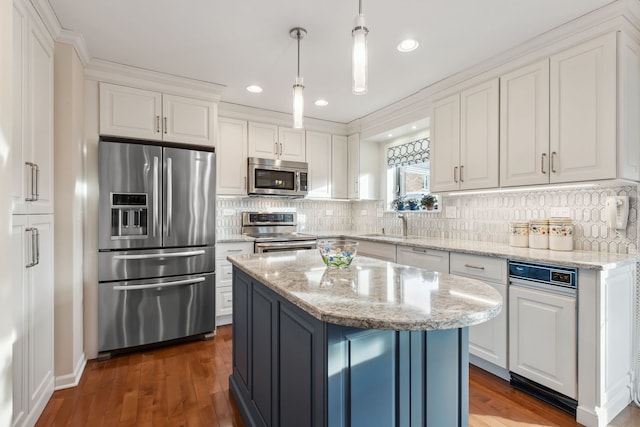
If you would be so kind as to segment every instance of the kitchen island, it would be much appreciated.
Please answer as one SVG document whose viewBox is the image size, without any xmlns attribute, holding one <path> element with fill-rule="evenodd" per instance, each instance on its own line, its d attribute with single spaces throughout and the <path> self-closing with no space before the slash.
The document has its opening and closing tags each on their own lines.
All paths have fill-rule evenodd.
<svg viewBox="0 0 640 427">
<path fill-rule="evenodd" d="M 493 288 L 480 281 L 395 264 L 358 256 L 349 269 L 326 269 L 317 251 L 306 251 L 234 256 L 228 258 L 233 265 L 233 372 L 230 378 L 230 389 L 248 426 L 466 426 L 468 422 L 468 327 L 494 318 L 502 308 L 502 298 Z"/>
</svg>

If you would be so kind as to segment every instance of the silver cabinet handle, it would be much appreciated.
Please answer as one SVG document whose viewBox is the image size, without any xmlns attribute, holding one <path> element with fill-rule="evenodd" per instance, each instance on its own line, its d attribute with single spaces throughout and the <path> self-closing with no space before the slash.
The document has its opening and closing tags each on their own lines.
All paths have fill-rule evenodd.
<svg viewBox="0 0 640 427">
<path fill-rule="evenodd" d="M 160 133 L 160 117 L 158 114 L 156 117 L 156 133 Z"/>
<path fill-rule="evenodd" d="M 278 143 L 276 142 L 274 142 L 274 155 L 277 156 L 278 154 Z"/>
<path fill-rule="evenodd" d="M 173 204 L 172 195 L 172 158 L 168 156 L 167 161 L 167 180 L 166 203 L 167 207 L 166 214 L 166 225 L 167 223 L 166 231 L 166 235 L 169 236 L 171 232 L 172 216 L 172 202 Z"/>
<path fill-rule="evenodd" d="M 35 191 L 35 201 L 39 201 L 39 179 L 40 171 L 38 165 L 34 163 L 33 166 L 35 170 L 35 185 L 34 183 Z"/>
<path fill-rule="evenodd" d="M 453 174 L 453 178 L 455 183 L 458 183 L 457 173 L 458 171 L 458 166 L 455 166 L 454 169 Z"/>
<path fill-rule="evenodd" d="M 545 174 L 547 173 L 544 168 L 545 166 L 545 162 L 547 154 L 546 153 L 542 153 L 541 158 L 541 171 L 544 175 Z"/>
<path fill-rule="evenodd" d="M 556 173 L 555 164 L 555 158 L 557 153 L 555 151 L 551 153 L 551 171 L 552 173 Z"/>
<path fill-rule="evenodd" d="M 35 249 L 36 247 L 35 254 L 35 265 L 38 265 L 40 260 L 40 245 L 39 230 L 36 228 L 34 228 L 35 240 L 36 244 Z"/>
<path fill-rule="evenodd" d="M 460 177 L 460 182 L 464 182 L 463 175 L 464 166 L 462 164 L 460 167 L 460 174 L 459 179 Z"/>
<path fill-rule="evenodd" d="M 113 290 L 122 291 L 153 289 L 168 287 L 184 285 L 197 283 L 202 282 L 206 280 L 203 276 L 198 278 L 181 280 L 171 282 L 167 282 L 154 284 L 120 286 L 118 285 L 113 287 Z"/>
<path fill-rule="evenodd" d="M 153 200 L 153 215 L 152 234 L 155 238 L 159 225 L 159 158 L 156 156 L 154 156 L 153 161 L 153 175 L 152 194 Z"/>
<path fill-rule="evenodd" d="M 283 144 L 281 143 L 279 143 L 280 148 L 279 155 L 280 156 L 282 156 L 283 150 Z"/>
<path fill-rule="evenodd" d="M 164 120 L 164 134 L 167 134 L 168 133 L 167 118 L 165 115 Z"/>
<path fill-rule="evenodd" d="M 464 264 L 464 267 L 475 269 L 481 270 L 485 270 L 485 267 L 481 266 L 479 266 L 468 264 Z"/>
<path fill-rule="evenodd" d="M 34 189 L 36 177 L 35 179 L 35 163 L 29 162 L 25 162 L 25 166 L 26 164 L 30 169 L 30 176 L 31 180 L 30 185 L 30 197 L 25 197 L 25 201 L 36 201 L 35 193 Z"/>
<path fill-rule="evenodd" d="M 248 177 L 244 176 L 244 184 L 243 188 L 246 190 L 248 190 L 247 187 L 247 178 Z"/>
<path fill-rule="evenodd" d="M 425 253 L 425 254 L 427 253 L 427 249 L 419 248 L 414 248 L 416 247 L 412 248 L 412 251 L 416 252 Z"/>
<path fill-rule="evenodd" d="M 177 252 L 167 253 L 145 254 L 119 255 L 113 257 L 114 260 L 137 260 L 158 259 L 167 258 L 188 257 L 201 255 L 205 254 L 205 250 L 193 250 L 195 251 Z"/>
<path fill-rule="evenodd" d="M 31 251 L 30 262 L 25 265 L 25 268 L 30 268 L 34 266 L 35 266 L 35 259 L 34 255 L 35 251 L 34 236 L 35 236 L 33 232 L 34 228 L 25 228 L 25 233 L 31 233 Z"/>
<path fill-rule="evenodd" d="M 240 249 L 229 249 L 225 252 L 232 253 L 230 252 L 238 253 L 236 252 L 241 252 L 244 250 Z"/>
</svg>

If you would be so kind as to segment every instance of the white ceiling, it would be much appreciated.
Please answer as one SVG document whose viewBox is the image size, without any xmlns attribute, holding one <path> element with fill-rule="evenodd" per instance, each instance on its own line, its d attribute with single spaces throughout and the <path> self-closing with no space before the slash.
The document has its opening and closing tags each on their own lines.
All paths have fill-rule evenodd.
<svg viewBox="0 0 640 427">
<path fill-rule="evenodd" d="M 301 43 L 301 72 L 305 85 L 305 116 L 344 123 L 357 119 L 408 96 L 433 83 L 613 1 L 607 0 L 363 0 L 363 10 L 369 30 L 369 93 L 357 96 L 351 93 L 351 31 L 358 7 L 358 0 L 239 0 L 233 1 L 211 0 L 49 0 L 63 28 L 83 34 L 90 57 L 224 85 L 222 101 L 290 113 L 296 68 L 296 40 L 290 37 L 289 30 L 297 26 L 305 27 L 308 33 Z M 419 49 L 410 54 L 401 54 L 394 48 L 405 37 L 413 37 L 421 43 Z M 255 96 L 245 91 L 247 84 L 260 84 L 265 91 Z M 325 98 L 330 104 L 322 108 L 313 105 L 316 98 Z"/>
</svg>

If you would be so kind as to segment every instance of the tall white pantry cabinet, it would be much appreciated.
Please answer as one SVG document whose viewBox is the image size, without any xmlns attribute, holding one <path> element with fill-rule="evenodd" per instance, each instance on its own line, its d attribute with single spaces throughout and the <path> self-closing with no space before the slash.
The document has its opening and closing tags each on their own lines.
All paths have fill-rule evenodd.
<svg viewBox="0 0 640 427">
<path fill-rule="evenodd" d="M 12 147 L 13 173 L 12 210 L 13 287 L 14 327 L 15 335 L 13 345 L 13 426 L 33 426 L 51 397 L 54 387 L 54 336 L 53 211 L 53 66 L 54 42 L 36 12 L 28 1 L 14 0 L 14 90 L 13 100 L 14 122 Z"/>
</svg>

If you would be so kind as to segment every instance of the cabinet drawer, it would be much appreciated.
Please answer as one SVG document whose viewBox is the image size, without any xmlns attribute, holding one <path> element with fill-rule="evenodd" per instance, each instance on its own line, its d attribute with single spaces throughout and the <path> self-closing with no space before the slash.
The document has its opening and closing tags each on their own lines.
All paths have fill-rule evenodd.
<svg viewBox="0 0 640 427">
<path fill-rule="evenodd" d="M 216 273 L 218 278 L 220 282 L 225 281 L 230 281 L 232 278 L 232 274 L 233 268 L 232 264 L 227 261 L 219 261 L 217 265 Z"/>
<path fill-rule="evenodd" d="M 397 263 L 400 264 L 421 268 L 427 270 L 445 273 L 449 273 L 449 252 L 445 251 L 405 246 L 397 246 Z"/>
<path fill-rule="evenodd" d="M 506 259 L 497 258 L 478 255 L 455 253 L 451 253 L 450 258 L 450 273 L 464 276 L 503 284 L 507 284 L 507 263 Z"/>
<path fill-rule="evenodd" d="M 216 316 L 220 316 L 225 315 L 232 314 L 232 304 L 233 300 L 232 287 L 230 286 L 227 286 L 216 289 Z"/>
<path fill-rule="evenodd" d="M 394 244 L 382 243 L 358 240 L 359 243 L 357 251 L 357 254 L 387 261 L 396 262 L 396 248 Z"/>
<path fill-rule="evenodd" d="M 216 259 L 226 260 L 227 256 L 243 254 L 252 254 L 254 250 L 254 242 L 236 242 L 234 243 L 218 243 L 216 246 Z"/>
</svg>

